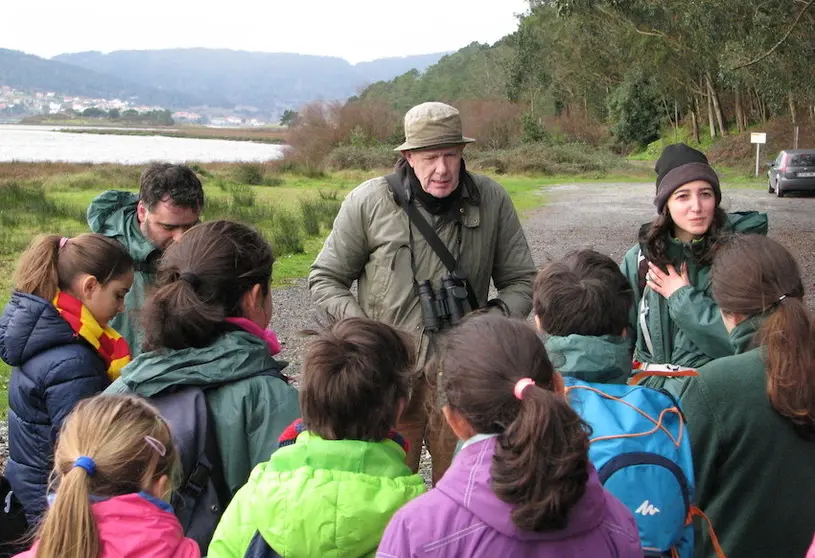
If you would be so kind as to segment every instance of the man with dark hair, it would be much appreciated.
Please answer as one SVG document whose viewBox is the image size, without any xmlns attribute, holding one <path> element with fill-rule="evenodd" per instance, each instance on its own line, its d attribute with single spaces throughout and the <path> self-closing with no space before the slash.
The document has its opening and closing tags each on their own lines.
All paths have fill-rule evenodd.
<svg viewBox="0 0 815 558">
<path fill-rule="evenodd" d="M 440 348 L 443 337 L 465 314 L 481 306 L 516 317 L 525 319 L 531 308 L 531 285 L 536 273 L 529 246 L 510 197 L 503 187 L 488 177 L 468 172 L 463 159 L 464 146 L 476 140 L 463 136 L 459 110 L 442 102 L 425 102 L 409 110 L 404 117 L 405 142 L 395 149 L 402 154 L 394 173 L 366 181 L 347 195 L 323 248 L 313 264 L 308 282 L 312 299 L 319 309 L 338 318 L 354 316 L 376 319 L 412 333 L 418 350 L 418 369 Z M 436 407 L 435 370 L 426 376 L 417 374 L 413 383 L 411 399 L 399 427 L 410 443 L 408 464 L 417 471 L 424 440 L 432 460 L 434 482 L 439 480 L 450 463 L 457 439 L 439 414 L 431 421 L 427 408 Z M 498 292 L 496 299 L 488 300 L 490 279 Z M 357 296 L 352 293 L 351 284 L 358 282 Z"/>
<path fill-rule="evenodd" d="M 631 373 L 631 357 L 629 344 L 625 336 L 633 295 L 630 284 L 612 259 L 593 250 L 583 250 L 570 253 L 565 258 L 549 264 L 540 271 L 533 285 L 533 308 L 538 329 L 548 335 L 546 347 L 554 366 L 561 374 L 594 383 L 616 383 L 625 384 Z"/>
<path fill-rule="evenodd" d="M 199 222 L 204 203 L 204 194 L 201 182 L 193 171 L 187 166 L 164 163 L 155 163 L 141 173 L 139 193 L 112 190 L 102 193 L 92 201 L 87 213 L 88 221 L 91 230 L 115 239 L 123 244 L 135 262 L 134 284 L 125 298 L 125 311 L 114 318 L 109 324 L 126 339 L 134 357 L 142 352 L 143 329 L 138 321 L 138 313 L 143 304 L 146 288 L 153 282 L 157 260 L 170 243 L 179 239 L 184 232 Z"/>
</svg>

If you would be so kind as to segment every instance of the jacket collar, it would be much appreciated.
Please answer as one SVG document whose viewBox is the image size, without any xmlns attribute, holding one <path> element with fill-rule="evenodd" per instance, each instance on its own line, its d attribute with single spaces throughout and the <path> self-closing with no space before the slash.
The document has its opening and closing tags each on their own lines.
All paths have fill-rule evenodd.
<svg viewBox="0 0 815 558">
<path fill-rule="evenodd" d="M 628 343 L 623 337 L 610 335 L 602 336 L 596 336 L 569 335 L 565 337 L 551 336 L 547 339 L 545 345 L 554 366 L 561 374 L 574 377 L 581 380 L 594 383 L 625 383 L 631 373 L 631 357 Z"/>
</svg>

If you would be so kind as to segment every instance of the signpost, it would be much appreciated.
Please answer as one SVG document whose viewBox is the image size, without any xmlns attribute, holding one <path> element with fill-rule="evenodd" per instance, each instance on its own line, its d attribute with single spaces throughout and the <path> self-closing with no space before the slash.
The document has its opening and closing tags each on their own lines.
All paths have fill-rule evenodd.
<svg viewBox="0 0 815 558">
<path fill-rule="evenodd" d="M 756 160 L 755 175 L 757 178 L 759 174 L 760 156 L 760 145 L 766 143 L 766 133 L 760 133 L 753 132 L 751 135 L 751 143 L 756 144 Z"/>
</svg>

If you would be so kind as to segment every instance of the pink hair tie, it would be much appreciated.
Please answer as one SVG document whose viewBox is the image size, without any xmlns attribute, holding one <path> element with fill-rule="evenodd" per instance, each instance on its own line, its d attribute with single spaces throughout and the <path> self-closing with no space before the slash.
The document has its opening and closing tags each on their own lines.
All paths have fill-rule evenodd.
<svg viewBox="0 0 815 558">
<path fill-rule="evenodd" d="M 59 249 L 62 249 L 67 244 L 70 239 L 67 237 L 62 237 L 59 242 Z"/>
<path fill-rule="evenodd" d="M 535 381 L 530 378 L 522 378 L 516 383 L 514 389 L 514 393 L 515 397 L 519 400 L 523 400 L 523 393 L 526 388 L 531 385 L 535 385 Z"/>
</svg>

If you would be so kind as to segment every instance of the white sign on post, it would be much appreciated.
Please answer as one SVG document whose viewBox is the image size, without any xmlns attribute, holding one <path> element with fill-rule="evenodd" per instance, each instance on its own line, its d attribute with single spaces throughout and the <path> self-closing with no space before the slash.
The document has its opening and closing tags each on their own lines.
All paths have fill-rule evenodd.
<svg viewBox="0 0 815 558">
<path fill-rule="evenodd" d="M 759 173 L 759 169 L 760 149 L 760 145 L 766 143 L 766 133 L 754 132 L 751 135 L 751 143 L 756 144 L 756 159 L 755 176 L 758 177 Z"/>
</svg>

